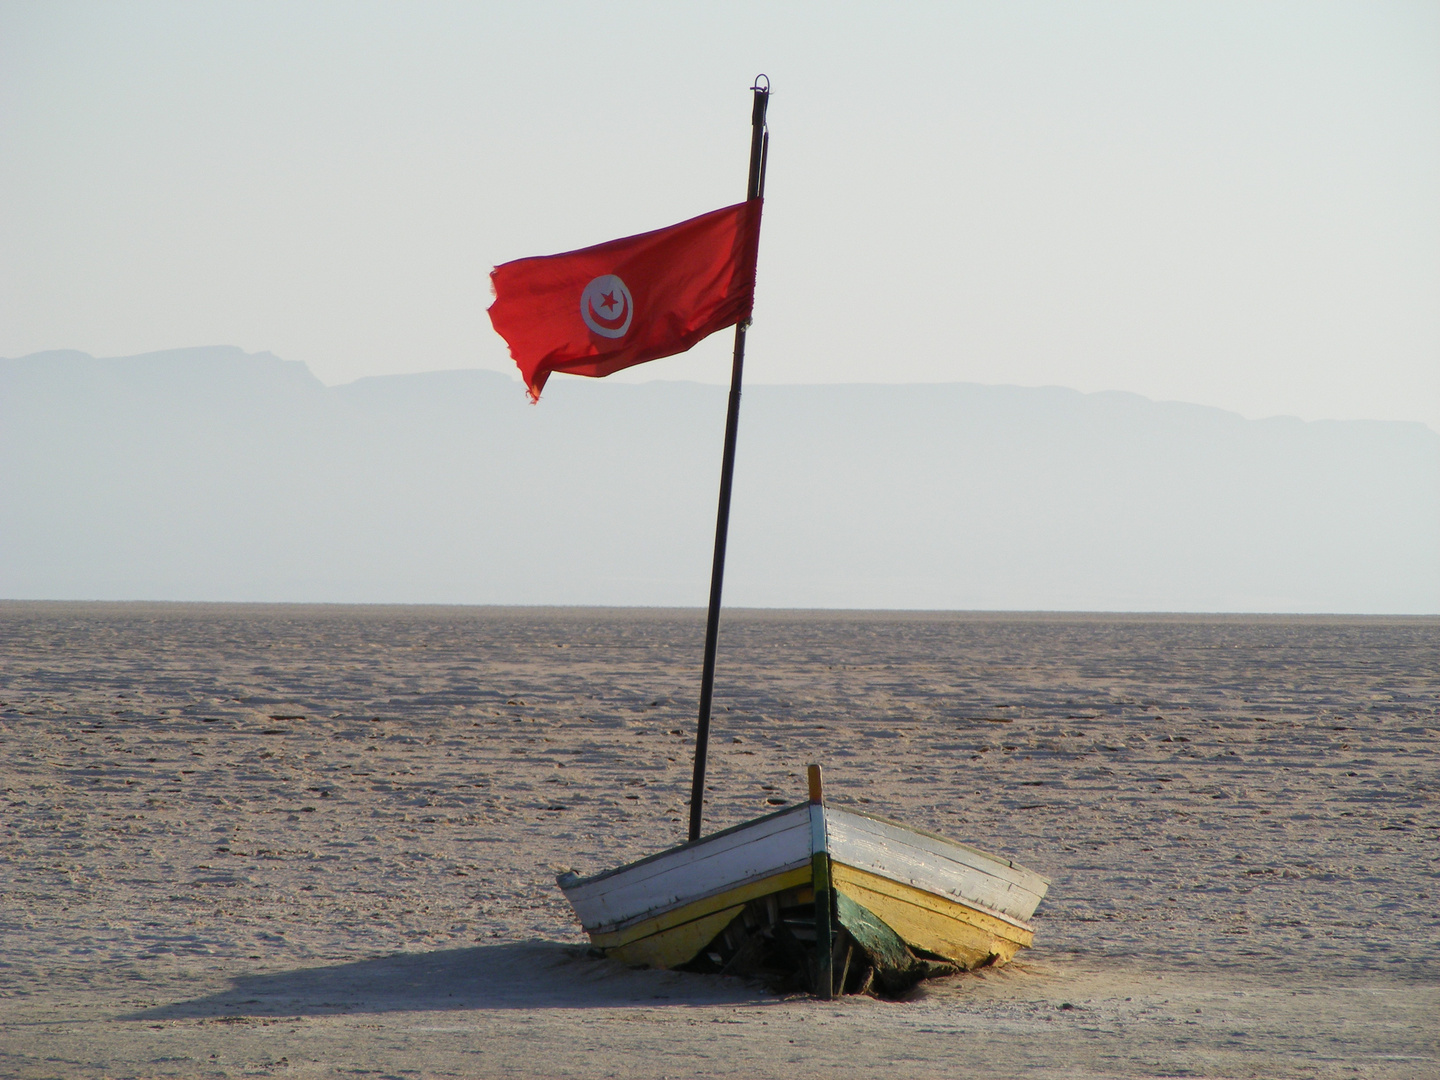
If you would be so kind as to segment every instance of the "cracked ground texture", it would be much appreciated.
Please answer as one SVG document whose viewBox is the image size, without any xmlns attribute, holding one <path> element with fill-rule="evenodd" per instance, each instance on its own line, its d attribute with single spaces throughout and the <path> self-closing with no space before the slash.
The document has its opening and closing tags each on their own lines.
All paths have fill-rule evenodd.
<svg viewBox="0 0 1440 1080">
<path fill-rule="evenodd" d="M 1007 968 L 930 983 L 904 1003 L 775 997 L 746 982 L 628 969 L 592 958 L 553 877 L 564 868 L 592 874 L 683 841 L 704 617 L 696 610 L 0 603 L 0 806 L 0 1074 L 18 1076 L 839 1076 L 1038 1076 L 1435 1077 L 1440 1066 L 1440 619 L 727 612 L 722 623 L 706 822 L 715 830 L 804 798 L 806 763 L 825 765 L 828 796 L 1004 854 L 1053 879 L 1035 919 L 1036 946 Z"/>
</svg>

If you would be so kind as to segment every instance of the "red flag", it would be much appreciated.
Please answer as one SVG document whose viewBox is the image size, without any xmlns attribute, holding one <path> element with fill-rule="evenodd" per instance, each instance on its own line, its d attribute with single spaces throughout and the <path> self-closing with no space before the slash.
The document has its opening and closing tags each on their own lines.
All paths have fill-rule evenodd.
<svg viewBox="0 0 1440 1080">
<path fill-rule="evenodd" d="M 639 363 L 686 351 L 708 335 L 751 316 L 762 200 L 757 198 L 665 228 L 558 255 L 520 259 L 495 267 L 491 276 L 496 298 L 488 310 L 493 327 L 507 342 L 532 398 L 537 400 L 551 371 L 599 377 Z"/>
</svg>

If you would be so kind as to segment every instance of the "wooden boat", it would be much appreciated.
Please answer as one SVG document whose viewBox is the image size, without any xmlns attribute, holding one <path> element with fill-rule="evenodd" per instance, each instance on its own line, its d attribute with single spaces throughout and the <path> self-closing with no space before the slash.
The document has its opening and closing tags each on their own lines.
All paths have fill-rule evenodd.
<svg viewBox="0 0 1440 1080">
<path fill-rule="evenodd" d="M 563 874 L 557 881 L 598 951 L 629 964 L 770 977 L 774 982 L 820 994 L 903 991 L 921 978 L 1007 962 L 1034 939 L 1028 920 L 1048 889 L 1049 880 L 1004 858 L 869 814 L 824 805 L 818 766 L 811 766 L 810 803 L 791 807 L 592 877 Z"/>
</svg>

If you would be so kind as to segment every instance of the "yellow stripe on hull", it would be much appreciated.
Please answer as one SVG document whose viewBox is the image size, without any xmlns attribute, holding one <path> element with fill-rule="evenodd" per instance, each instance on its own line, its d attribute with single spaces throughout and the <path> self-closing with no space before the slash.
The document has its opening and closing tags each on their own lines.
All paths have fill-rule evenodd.
<svg viewBox="0 0 1440 1080">
<path fill-rule="evenodd" d="M 905 943 L 948 959 L 967 970 L 990 962 L 1002 964 L 1011 960 L 1021 947 L 1030 947 L 1034 933 L 951 899 L 833 861 L 831 873 L 834 888 L 867 909 L 889 926 Z"/>
<path fill-rule="evenodd" d="M 715 896 L 692 902 L 621 930 L 590 935 L 594 945 L 610 956 L 632 965 L 647 965 L 654 968 L 670 968 L 690 960 L 738 915 L 748 901 L 810 883 L 811 871 L 808 866 L 742 885 Z"/>
<path fill-rule="evenodd" d="M 743 910 L 745 905 L 741 904 L 631 942 L 625 945 L 606 949 L 608 955 L 628 965 L 667 969 L 689 961 L 703 948 Z"/>
</svg>

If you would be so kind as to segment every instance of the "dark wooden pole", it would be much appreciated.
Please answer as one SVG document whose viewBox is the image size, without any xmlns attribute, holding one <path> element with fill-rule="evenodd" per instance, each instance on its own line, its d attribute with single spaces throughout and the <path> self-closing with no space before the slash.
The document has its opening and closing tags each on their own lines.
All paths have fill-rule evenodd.
<svg viewBox="0 0 1440 1080">
<path fill-rule="evenodd" d="M 745 347 L 748 324 L 748 319 L 736 325 L 730 389 L 724 443 L 712 575 L 707 622 L 690 808 L 689 839 L 693 841 L 700 838 L 704 795 L 704 789 L 720 611 Z M 765 165 L 768 147 L 766 118 L 769 90 L 768 78 L 760 76 L 753 88 L 752 135 L 747 192 L 747 200 L 763 196 Z"/>
</svg>

